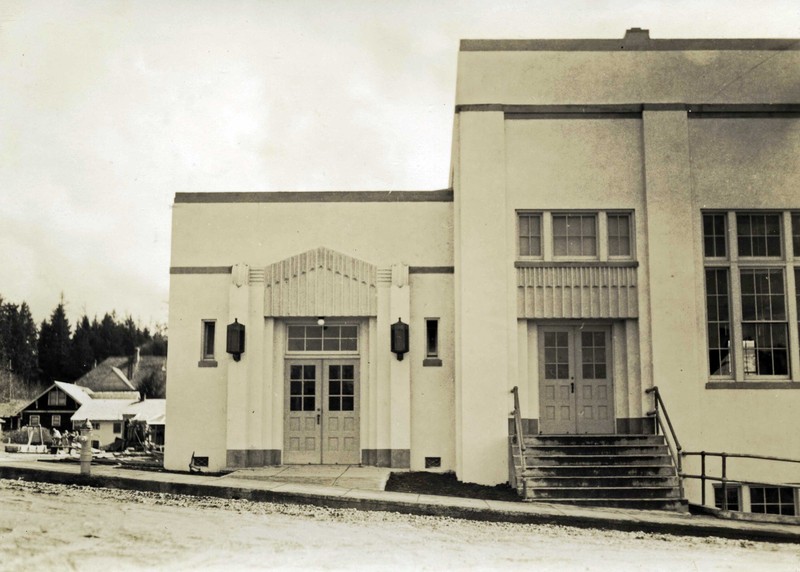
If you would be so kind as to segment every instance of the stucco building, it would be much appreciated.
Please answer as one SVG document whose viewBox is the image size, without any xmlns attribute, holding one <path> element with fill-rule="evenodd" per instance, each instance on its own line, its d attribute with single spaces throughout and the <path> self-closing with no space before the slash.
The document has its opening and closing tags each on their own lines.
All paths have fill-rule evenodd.
<svg viewBox="0 0 800 572">
<path fill-rule="evenodd" d="M 459 51 L 450 189 L 413 192 L 178 193 L 174 203 L 169 331 L 167 468 L 185 468 L 194 452 L 215 469 L 285 463 L 351 463 L 454 471 L 464 481 L 492 484 L 507 481 L 510 389 L 518 386 L 525 430 L 532 434 L 637 434 L 653 432 L 651 386 L 658 385 L 684 449 L 800 456 L 800 331 L 800 94 L 798 41 L 791 40 L 655 40 L 636 28 L 619 40 L 464 40 Z M 226 327 L 235 321 L 245 326 L 245 350 L 236 357 L 226 352 Z M 409 348 L 401 361 L 393 351 L 391 326 L 400 320 L 409 326 Z M 792 478 L 781 469 L 752 466 L 742 478 Z"/>
</svg>

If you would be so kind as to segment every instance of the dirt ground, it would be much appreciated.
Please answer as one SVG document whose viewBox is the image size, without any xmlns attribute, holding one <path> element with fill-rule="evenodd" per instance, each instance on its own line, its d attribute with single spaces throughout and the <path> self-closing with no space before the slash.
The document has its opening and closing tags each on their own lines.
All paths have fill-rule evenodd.
<svg viewBox="0 0 800 572">
<path fill-rule="evenodd" d="M 800 571 L 800 546 L 580 529 L 570 527 L 484 523 L 443 518 L 194 497 L 4 480 L 0 480 L 0 570 L 230 570 L 596 570 L 774 570 Z"/>
</svg>

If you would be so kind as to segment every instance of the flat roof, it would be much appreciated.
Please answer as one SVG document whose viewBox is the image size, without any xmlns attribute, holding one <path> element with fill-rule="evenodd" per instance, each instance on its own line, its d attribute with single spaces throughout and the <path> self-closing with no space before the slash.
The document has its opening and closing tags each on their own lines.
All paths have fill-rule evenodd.
<svg viewBox="0 0 800 572">
<path fill-rule="evenodd" d="M 429 191 L 361 191 L 287 192 L 203 192 L 175 193 L 175 203 L 282 203 L 305 202 L 453 202 L 453 193 L 452 189 Z"/>
</svg>

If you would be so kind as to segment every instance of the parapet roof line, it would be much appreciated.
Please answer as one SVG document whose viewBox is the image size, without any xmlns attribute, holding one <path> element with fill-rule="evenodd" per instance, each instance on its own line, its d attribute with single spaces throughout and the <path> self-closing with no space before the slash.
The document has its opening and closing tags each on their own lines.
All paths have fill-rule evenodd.
<svg viewBox="0 0 800 572">
<path fill-rule="evenodd" d="M 453 189 L 443 189 L 431 191 L 370 191 L 274 192 L 222 192 L 200 193 L 196 192 L 176 193 L 174 203 L 297 203 L 369 202 L 453 202 Z"/>
<path fill-rule="evenodd" d="M 800 50 L 800 39 L 770 39 L 755 38 L 751 39 L 636 39 L 632 40 L 620 39 L 504 39 L 464 39 L 460 41 L 460 52 L 491 51 L 652 51 L 780 51 Z"/>
</svg>

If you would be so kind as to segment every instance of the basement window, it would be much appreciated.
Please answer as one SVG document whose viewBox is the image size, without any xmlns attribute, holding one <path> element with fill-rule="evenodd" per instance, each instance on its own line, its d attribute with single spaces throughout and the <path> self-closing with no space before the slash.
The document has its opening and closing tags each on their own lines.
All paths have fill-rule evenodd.
<svg viewBox="0 0 800 572">
<path fill-rule="evenodd" d="M 425 468 L 441 468 L 441 457 L 425 457 Z"/>
<path fill-rule="evenodd" d="M 785 515 L 792 516 L 796 515 L 794 496 L 794 491 L 792 487 L 762 486 L 764 487 L 750 486 L 751 508 L 751 512 L 755 513 Z"/>
<path fill-rule="evenodd" d="M 741 511 L 741 486 L 730 484 L 726 487 L 727 493 L 727 511 Z M 719 509 L 723 509 L 723 493 L 722 495 L 723 490 L 722 486 L 718 484 L 714 484 L 714 506 Z"/>
</svg>

